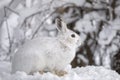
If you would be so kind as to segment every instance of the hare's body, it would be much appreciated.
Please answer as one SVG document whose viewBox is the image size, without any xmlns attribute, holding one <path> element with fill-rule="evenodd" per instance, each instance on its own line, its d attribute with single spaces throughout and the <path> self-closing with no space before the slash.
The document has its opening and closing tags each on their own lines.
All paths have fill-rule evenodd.
<svg viewBox="0 0 120 80">
<path fill-rule="evenodd" d="M 59 35 L 56 37 L 42 37 L 38 38 L 28 41 L 17 51 L 13 57 L 12 62 L 12 73 L 15 73 L 17 71 L 23 71 L 27 73 L 28 74 L 39 71 L 44 71 L 46 69 L 51 72 L 53 72 L 57 71 L 58 73 L 62 71 L 73 59 L 75 56 L 75 51 L 77 47 L 80 42 L 79 36 L 74 32 L 68 29 L 65 23 L 58 19 L 57 23 L 58 25 L 57 27 L 59 31 Z"/>
<path fill-rule="evenodd" d="M 14 56 L 12 63 L 13 61 L 13 67 L 12 65 L 13 71 L 13 73 L 17 71 L 24 71 L 29 74 L 30 73 L 44 70 L 45 69 L 49 69 L 47 70 L 53 71 L 54 69 L 59 70 L 61 70 L 65 68 L 73 59 L 75 55 L 75 47 L 74 49 L 70 49 L 74 47 L 75 46 L 69 47 L 68 47 L 69 45 L 62 44 L 59 40 L 56 39 L 58 38 L 48 38 L 50 37 L 42 38 L 43 37 L 39 38 L 26 42 L 17 52 L 17 54 L 15 54 L 15 58 Z"/>
</svg>

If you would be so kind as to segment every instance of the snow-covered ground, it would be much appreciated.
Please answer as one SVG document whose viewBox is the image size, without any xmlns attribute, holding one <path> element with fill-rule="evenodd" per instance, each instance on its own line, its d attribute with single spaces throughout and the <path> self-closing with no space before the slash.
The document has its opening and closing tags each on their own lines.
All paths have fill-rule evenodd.
<svg viewBox="0 0 120 80">
<path fill-rule="evenodd" d="M 36 73 L 33 75 L 27 75 L 26 73 L 22 72 L 16 72 L 16 74 L 10 74 L 11 68 L 11 63 L 9 62 L 2 62 L 4 61 L 0 62 L 0 80 L 120 80 L 120 75 L 114 71 L 107 69 L 106 69 L 103 67 L 91 66 L 83 67 L 79 68 L 79 67 L 72 69 L 71 66 L 68 66 L 66 69 L 68 72 L 69 73 L 64 76 L 60 77 L 51 73 L 47 72 L 49 73 L 45 73 L 42 75 L 38 73 Z"/>
</svg>

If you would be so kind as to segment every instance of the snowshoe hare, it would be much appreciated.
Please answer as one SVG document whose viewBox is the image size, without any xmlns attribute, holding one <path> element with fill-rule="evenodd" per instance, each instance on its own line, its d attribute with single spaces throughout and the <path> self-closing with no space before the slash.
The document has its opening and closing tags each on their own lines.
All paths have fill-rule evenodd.
<svg viewBox="0 0 120 80">
<path fill-rule="evenodd" d="M 78 35 L 74 32 L 68 29 L 66 24 L 60 19 L 58 18 L 56 21 L 58 32 L 59 30 L 59 33 L 57 37 L 42 37 L 36 38 L 32 40 L 27 41 L 25 44 L 23 44 L 15 54 L 13 57 L 12 62 L 12 73 L 15 73 L 17 71 L 23 71 L 27 73 L 28 74 L 33 74 L 34 72 L 38 72 L 38 71 L 42 73 L 46 70 L 48 70 L 48 71 L 59 75 L 63 75 L 67 72 L 64 71 L 64 69 L 67 65 L 71 63 L 75 56 L 76 49 L 81 43 L 79 35 Z"/>
</svg>

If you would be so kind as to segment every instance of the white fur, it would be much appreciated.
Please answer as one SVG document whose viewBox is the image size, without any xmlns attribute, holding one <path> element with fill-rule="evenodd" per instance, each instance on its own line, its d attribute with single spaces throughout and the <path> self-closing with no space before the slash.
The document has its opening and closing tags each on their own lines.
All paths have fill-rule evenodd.
<svg viewBox="0 0 120 80">
<path fill-rule="evenodd" d="M 15 54 L 13 57 L 12 62 L 12 73 L 15 73 L 17 71 L 23 71 L 27 73 L 28 74 L 33 73 L 39 71 L 45 71 L 43 70 L 48 69 L 50 71 L 58 70 L 58 71 L 62 70 L 69 64 L 70 64 L 73 59 L 74 59 L 76 50 L 78 44 L 80 44 L 80 39 L 78 35 L 74 32 L 68 29 L 67 28 L 67 27 L 63 21 L 62 24 L 62 29 L 58 28 L 59 30 L 60 31 L 58 36 L 56 37 L 42 37 L 36 38 L 32 40 L 28 41 L 22 46 L 19 49 Z M 75 34 L 75 38 L 73 38 L 72 39 L 71 34 Z"/>
</svg>

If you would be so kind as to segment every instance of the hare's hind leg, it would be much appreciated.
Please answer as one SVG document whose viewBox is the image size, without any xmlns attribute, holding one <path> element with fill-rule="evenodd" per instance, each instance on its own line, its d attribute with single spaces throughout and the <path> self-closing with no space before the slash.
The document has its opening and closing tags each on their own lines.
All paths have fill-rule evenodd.
<svg viewBox="0 0 120 80">
<path fill-rule="evenodd" d="M 44 74 L 44 71 L 42 70 L 39 71 L 40 74 Z"/>
<path fill-rule="evenodd" d="M 54 70 L 54 73 L 59 76 L 63 76 L 69 73 L 66 72 L 68 71 L 62 70 Z"/>
<path fill-rule="evenodd" d="M 49 72 L 54 73 L 53 70 L 47 69 L 42 69 L 44 70 L 40 70 L 39 73 L 42 74 Z"/>
</svg>

